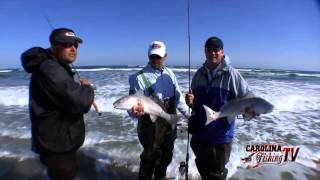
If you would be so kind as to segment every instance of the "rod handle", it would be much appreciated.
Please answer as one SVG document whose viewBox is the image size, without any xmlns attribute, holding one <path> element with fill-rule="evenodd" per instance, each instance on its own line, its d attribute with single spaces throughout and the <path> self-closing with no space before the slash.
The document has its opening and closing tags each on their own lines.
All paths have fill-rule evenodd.
<svg viewBox="0 0 320 180">
<path fill-rule="evenodd" d="M 94 100 L 93 103 L 94 104 L 92 104 L 95 110 L 98 114 L 100 117 L 102 114 L 98 106 Z"/>
</svg>

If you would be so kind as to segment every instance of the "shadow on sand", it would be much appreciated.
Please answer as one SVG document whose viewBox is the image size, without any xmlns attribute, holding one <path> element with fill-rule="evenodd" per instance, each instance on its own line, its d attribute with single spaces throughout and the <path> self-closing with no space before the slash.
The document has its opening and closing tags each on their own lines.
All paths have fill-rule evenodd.
<svg viewBox="0 0 320 180">
<path fill-rule="evenodd" d="M 130 172 L 129 170 L 124 167 L 117 167 L 111 164 L 100 163 L 94 158 L 81 151 L 80 151 L 78 155 L 79 170 L 77 175 L 76 180 L 108 180 L 106 179 L 114 180 L 137 179 L 137 173 Z M 20 160 L 16 158 L 0 158 L 0 179 L 3 180 L 46 180 L 48 179 L 45 168 L 38 159 L 28 159 Z"/>
</svg>

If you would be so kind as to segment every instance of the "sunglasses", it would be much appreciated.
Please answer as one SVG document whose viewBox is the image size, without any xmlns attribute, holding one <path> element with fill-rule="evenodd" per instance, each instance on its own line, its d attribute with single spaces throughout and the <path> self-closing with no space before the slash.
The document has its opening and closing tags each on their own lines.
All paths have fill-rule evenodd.
<svg viewBox="0 0 320 180">
<path fill-rule="evenodd" d="M 65 48 L 69 48 L 73 46 L 76 48 L 78 48 L 78 43 L 57 43 L 54 45 L 60 46 Z"/>
<path fill-rule="evenodd" d="M 206 47 L 206 50 L 210 52 L 215 52 L 215 53 L 219 52 L 222 48 L 210 47 Z"/>
<path fill-rule="evenodd" d="M 154 54 L 153 54 L 148 57 L 152 60 L 160 60 L 163 58 L 161 56 Z"/>
</svg>

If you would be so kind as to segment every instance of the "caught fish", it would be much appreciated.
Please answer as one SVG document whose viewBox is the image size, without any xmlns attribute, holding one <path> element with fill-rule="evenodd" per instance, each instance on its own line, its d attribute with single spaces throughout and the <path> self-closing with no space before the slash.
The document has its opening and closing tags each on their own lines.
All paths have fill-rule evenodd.
<svg viewBox="0 0 320 180">
<path fill-rule="evenodd" d="M 228 102 L 221 107 L 219 112 L 216 112 L 212 110 L 212 109 L 205 105 L 203 105 L 204 108 L 206 113 L 207 119 L 206 125 L 210 124 L 211 122 L 223 117 L 229 117 L 231 118 L 227 118 L 230 124 L 231 119 L 236 116 L 242 114 L 244 115 L 244 119 L 247 120 L 254 118 L 256 116 L 249 115 L 251 114 L 246 114 L 247 110 L 252 110 L 257 114 L 264 114 L 269 113 L 273 110 L 274 106 L 270 103 L 264 99 L 259 97 L 245 97 L 247 98 L 236 99 Z"/>
<path fill-rule="evenodd" d="M 178 116 L 175 114 L 169 114 L 165 112 L 163 108 L 153 100 L 152 99 L 141 94 L 137 94 L 133 95 L 130 95 L 122 97 L 114 102 L 113 104 L 115 109 L 127 110 L 131 110 L 133 106 L 138 104 L 139 103 L 143 104 L 145 113 L 150 115 L 150 118 L 154 123 L 158 117 L 160 117 L 164 119 L 170 124 L 172 128 L 174 128 L 178 120 Z"/>
</svg>

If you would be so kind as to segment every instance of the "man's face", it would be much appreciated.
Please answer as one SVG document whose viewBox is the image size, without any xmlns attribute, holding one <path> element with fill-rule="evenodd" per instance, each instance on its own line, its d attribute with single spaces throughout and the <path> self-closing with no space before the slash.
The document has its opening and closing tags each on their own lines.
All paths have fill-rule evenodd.
<svg viewBox="0 0 320 180">
<path fill-rule="evenodd" d="M 58 43 L 52 46 L 52 49 L 55 55 L 60 59 L 67 62 L 68 64 L 72 63 L 76 60 L 77 54 L 78 43 L 74 42 L 76 43 Z"/>
<path fill-rule="evenodd" d="M 224 56 L 224 50 L 221 48 L 217 49 L 213 48 L 210 48 L 206 47 L 205 50 L 206 59 L 211 63 L 216 65 L 221 64 L 219 63 L 223 60 Z"/>
<path fill-rule="evenodd" d="M 149 57 L 149 61 L 152 67 L 156 69 L 160 69 L 159 70 L 163 68 L 165 63 L 165 60 L 167 56 L 167 53 L 163 58 L 158 55 L 152 54 L 154 55 L 150 55 Z"/>
</svg>

